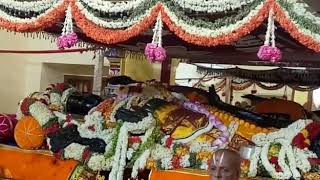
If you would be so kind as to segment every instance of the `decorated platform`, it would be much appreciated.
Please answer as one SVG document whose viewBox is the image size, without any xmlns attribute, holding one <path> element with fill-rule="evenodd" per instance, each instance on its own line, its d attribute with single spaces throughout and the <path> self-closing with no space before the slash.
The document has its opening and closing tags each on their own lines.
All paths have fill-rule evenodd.
<svg viewBox="0 0 320 180">
<path fill-rule="evenodd" d="M 301 59 L 318 61 L 320 49 L 320 18 L 310 12 L 305 3 L 285 0 L 247 0 L 240 3 L 236 0 L 215 1 L 201 0 L 199 4 L 192 0 L 141 0 L 113 2 L 98 0 L 42 0 L 35 2 L 25 2 L 0 0 L 0 27 L 9 30 L 29 33 L 44 30 L 61 34 L 56 40 L 58 48 L 62 50 L 76 46 L 81 36 L 99 47 L 91 49 L 100 52 L 96 73 L 93 92 L 99 94 L 101 90 L 102 67 L 107 45 L 124 48 L 129 47 L 121 43 L 133 43 L 136 51 L 143 51 L 147 61 L 151 63 L 162 63 L 162 84 L 154 81 L 142 82 L 135 81 L 127 77 L 117 77 L 111 93 L 104 99 L 97 95 L 82 94 L 68 84 L 52 84 L 41 92 L 36 92 L 22 99 L 17 109 L 16 115 L 17 123 L 9 116 L 0 114 L 0 142 L 4 144 L 14 141 L 20 149 L 4 145 L 0 149 L 0 160 L 1 175 L 6 178 L 21 179 L 94 179 L 124 180 L 128 175 L 133 179 L 139 177 L 144 170 L 151 171 L 150 179 L 208 179 L 207 172 L 212 164 L 212 157 L 221 149 L 230 149 L 237 152 L 243 147 L 250 148 L 250 155 L 242 159 L 241 174 L 242 178 L 307 179 L 316 179 L 320 169 L 320 122 L 301 116 L 297 119 L 281 119 L 256 113 L 222 102 L 212 86 L 208 92 L 200 89 L 168 85 L 170 64 L 173 57 L 198 63 L 209 59 L 218 62 L 235 62 L 229 59 L 245 59 L 254 63 L 258 60 L 265 65 L 281 65 L 281 61 L 302 63 Z M 168 51 L 170 45 L 163 37 L 169 39 L 186 41 L 182 45 L 191 44 L 182 54 Z M 147 34 L 152 27 L 152 37 L 147 37 L 141 49 L 133 38 Z M 246 46 L 241 46 L 241 42 L 251 38 L 243 38 L 251 32 L 258 41 L 255 45 L 245 42 Z M 305 73 L 295 71 L 298 81 L 305 78 Z M 278 33 L 292 36 L 292 38 L 275 38 Z M 265 25 L 262 33 L 254 34 L 255 29 Z M 228 74 L 241 73 L 239 69 L 229 69 Z M 201 56 L 192 50 L 201 49 L 197 46 L 203 46 Z M 319 85 L 317 80 L 302 85 Z M 309 50 L 298 51 L 302 44 Z M 312 79 L 319 79 L 319 74 L 315 73 Z M 63 23 L 62 29 L 56 32 L 54 28 L 60 28 Z M 221 53 L 225 47 L 230 50 Z M 248 51 L 247 47 L 256 48 Z M 230 100 L 231 96 L 225 99 Z"/>
<path fill-rule="evenodd" d="M 18 179 L 25 180 L 45 180 L 43 179 L 52 180 L 66 180 L 70 178 L 73 173 L 76 169 L 79 163 L 73 160 L 60 160 L 54 157 L 50 151 L 36 150 L 31 151 L 29 150 L 25 150 L 12 146 L 0 145 L 0 158 L 1 156 L 0 165 L 0 178 Z"/>
<path fill-rule="evenodd" d="M 320 162 L 319 155 L 320 123 L 307 119 L 301 119 L 294 122 L 290 120 L 278 120 L 223 103 L 211 88 L 209 93 L 199 89 L 176 86 L 168 86 L 154 81 L 142 83 L 134 81 L 127 77 L 116 77 L 116 80 L 130 82 L 126 85 L 119 85 L 109 96 L 104 100 L 97 96 L 81 94 L 72 87 L 65 84 L 53 84 L 44 92 L 34 93 L 20 101 L 17 115 L 18 123 L 14 128 L 9 116 L 1 116 L 3 143 L 14 139 L 20 149 L 7 146 L 1 147 L 0 152 L 4 158 L 0 165 L 5 176 L 20 179 L 45 179 L 73 179 L 80 176 L 113 180 L 120 180 L 128 178 L 149 177 L 153 179 L 169 179 L 173 177 L 180 179 L 208 179 L 208 172 L 211 160 L 216 151 L 220 149 L 231 149 L 238 152 L 241 147 L 250 147 L 254 150 L 243 162 L 241 166 L 241 175 L 243 179 L 254 179 L 260 177 L 280 179 L 299 178 L 317 174 Z M 51 169 L 42 173 L 37 174 L 33 169 Z M 14 171 L 17 166 L 15 162 L 19 162 L 20 170 Z M 86 116 L 74 115 L 80 112 Z"/>
</svg>

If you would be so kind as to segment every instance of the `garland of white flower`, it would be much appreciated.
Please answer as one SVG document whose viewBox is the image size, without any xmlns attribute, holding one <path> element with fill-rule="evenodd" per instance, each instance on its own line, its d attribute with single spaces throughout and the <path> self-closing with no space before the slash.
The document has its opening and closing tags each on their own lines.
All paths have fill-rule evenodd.
<svg viewBox="0 0 320 180">
<path fill-rule="evenodd" d="M 128 11 L 136 9 L 137 7 L 142 5 L 148 1 L 150 0 L 137 0 L 125 1 L 113 2 L 101 0 L 81 0 L 82 1 L 87 5 L 92 8 L 103 12 L 114 13 L 116 13 Z"/>
<path fill-rule="evenodd" d="M 292 176 L 296 179 L 300 178 L 301 176 L 300 172 L 298 171 L 296 162 L 294 153 L 293 148 L 289 142 L 285 142 L 281 144 L 286 147 L 285 150 L 286 148 L 286 153 L 288 160 L 291 173 L 292 171 Z M 285 158 L 283 162 L 285 163 Z"/>
<path fill-rule="evenodd" d="M 248 177 L 255 177 L 257 175 L 258 163 L 260 158 L 260 154 L 262 149 L 261 147 L 255 147 L 254 152 L 254 153 L 250 158 L 250 164 L 249 168 Z"/>
<path fill-rule="evenodd" d="M 274 47 L 275 47 L 275 38 L 276 40 L 275 33 L 275 27 L 276 29 L 275 25 L 274 16 L 273 18 L 274 15 L 272 7 L 270 10 L 271 18 L 272 16 L 271 21 L 271 33 L 270 31 L 271 35 L 271 46 Z"/>
<path fill-rule="evenodd" d="M 73 33 L 73 24 L 72 15 L 71 6 L 69 5 L 66 10 L 66 14 L 64 24 L 62 30 L 62 35 L 65 35 L 69 33 Z"/>
<path fill-rule="evenodd" d="M 264 45 L 269 46 L 270 46 L 270 40 L 272 28 L 273 13 L 274 12 L 270 10 L 268 16 L 267 32 L 266 32 Z"/>
<path fill-rule="evenodd" d="M 158 144 L 157 143 L 153 149 L 152 148 L 151 155 L 152 159 L 157 160 L 155 161 L 160 160 L 166 158 L 172 157 L 173 151 L 168 148 L 166 148 L 162 145 Z"/>
<path fill-rule="evenodd" d="M 80 161 L 81 161 L 83 152 L 84 152 L 87 147 L 83 145 L 77 143 L 73 143 L 71 144 L 64 149 L 64 158 L 69 159 L 74 159 Z"/>
<path fill-rule="evenodd" d="M 148 157 L 149 159 L 150 154 L 150 150 L 148 149 L 144 151 L 140 157 L 136 160 L 132 169 L 131 177 L 134 178 L 136 178 L 138 175 L 139 169 L 145 169 L 146 164 Z"/>
<path fill-rule="evenodd" d="M 152 10 L 155 7 L 148 8 L 150 9 L 145 10 L 145 13 L 144 13 L 139 16 L 135 16 L 131 18 L 125 19 L 127 20 L 107 21 L 95 16 L 95 15 L 88 11 L 80 1 L 76 1 L 76 4 L 79 9 L 81 12 L 86 18 L 87 19 L 100 26 L 106 28 L 116 29 L 129 27 L 140 22 L 145 18 L 150 15 Z M 109 2 L 107 1 L 102 1 L 105 2 Z M 120 5 L 119 7 L 121 7 Z"/>
<path fill-rule="evenodd" d="M 90 115 L 86 115 L 84 119 L 85 119 L 85 123 L 78 126 L 78 131 L 81 137 L 93 139 L 91 138 L 98 138 L 104 140 L 107 144 L 105 152 L 106 152 L 112 147 L 111 143 L 109 143 L 113 136 L 115 132 L 114 129 L 104 129 L 103 127 L 103 123 L 104 119 L 101 112 L 97 112 L 97 111 Z M 95 131 L 93 131 L 89 130 L 89 127 L 92 126 L 95 128 Z"/>
<path fill-rule="evenodd" d="M 156 44 L 158 47 L 162 47 L 162 34 L 163 24 L 161 16 L 161 12 L 160 12 L 157 17 L 157 20 L 155 26 L 153 30 L 153 33 L 152 44 Z"/>
<path fill-rule="evenodd" d="M 111 122 L 115 122 L 117 121 L 115 117 L 116 113 L 118 110 L 120 108 L 126 104 L 127 104 L 127 103 L 129 100 L 129 98 L 125 98 L 127 99 L 120 100 L 115 106 L 112 111 L 110 115 L 110 120 Z"/>
<path fill-rule="evenodd" d="M 161 160 L 161 168 L 167 170 L 173 169 L 172 160 L 173 155 L 171 153 L 170 156 L 166 157 L 162 159 Z"/>
<path fill-rule="evenodd" d="M 156 144 L 151 150 L 151 154 L 150 156 L 153 160 L 158 161 L 160 160 L 160 164 L 162 170 L 163 169 L 169 170 L 173 168 L 172 163 L 172 159 L 174 152 L 173 146 L 169 147 L 164 147 L 164 142 L 166 141 L 167 137 L 165 137 L 162 141 L 161 140 L 162 144 Z M 189 153 L 198 153 L 202 151 L 206 151 L 209 152 L 216 151 L 210 146 L 212 145 L 208 142 L 203 142 L 193 141 L 189 147 Z M 180 160 L 180 165 L 181 167 L 186 168 L 190 167 L 190 154 L 185 154 L 187 155 L 182 156 Z M 201 161 L 200 169 L 207 170 L 208 168 L 208 164 L 206 160 L 202 160 L 204 161 Z"/>
<path fill-rule="evenodd" d="M 283 162 L 285 158 L 285 148 L 281 147 L 279 154 L 278 161 L 278 163 L 281 168 L 283 172 L 277 172 L 272 164 L 269 162 L 268 157 L 268 152 L 270 144 L 271 143 L 266 143 L 262 148 L 261 154 L 260 155 L 261 161 L 264 167 L 268 172 L 272 178 L 281 179 L 288 179 L 291 177 L 291 173 L 289 168 L 284 161 L 284 164 Z"/>
<path fill-rule="evenodd" d="M 8 14 L 4 11 L 0 9 L 0 17 L 10 22 L 17 23 L 35 23 L 38 19 L 42 17 L 46 17 L 47 15 L 48 14 L 55 10 L 58 6 L 62 5 L 64 2 L 65 1 L 61 0 L 54 4 L 48 9 L 43 13 L 35 17 L 27 18 L 21 18 L 13 16 L 12 16 Z"/>
<path fill-rule="evenodd" d="M 313 152 L 306 149 L 302 150 L 304 149 L 296 148 L 295 146 L 294 151 L 297 167 L 304 173 L 309 172 L 311 169 L 311 165 L 308 159 L 309 158 L 318 158 L 316 154 Z"/>
<path fill-rule="evenodd" d="M 225 0 L 221 1 L 213 0 L 200 0 L 196 1 L 190 0 L 170 0 L 176 3 L 180 6 L 184 8 L 190 9 L 196 11 L 205 11 L 210 13 L 219 12 L 223 12 L 225 11 L 237 9 L 245 5 L 247 5 L 253 2 L 255 0 Z M 94 9 L 98 10 L 102 12 L 115 13 L 128 11 L 133 10 L 147 2 L 147 0 L 139 0 L 127 1 L 115 2 L 111 2 L 100 0 L 82 0 L 85 4 Z"/>
<path fill-rule="evenodd" d="M 62 98 L 61 94 L 57 93 L 50 93 L 50 103 L 54 105 L 61 106 L 62 106 L 61 99 Z"/>
<path fill-rule="evenodd" d="M 215 0 L 196 0 L 198 1 L 190 0 L 172 0 L 180 6 L 187 9 L 190 9 L 197 12 L 205 12 L 212 13 L 223 12 L 231 10 L 234 10 L 246 5 L 247 5 L 253 2 L 255 0 L 219 0 L 221 1 Z"/>
<path fill-rule="evenodd" d="M 111 168 L 108 165 L 112 164 L 112 162 L 107 162 L 109 161 L 105 159 L 104 155 L 98 154 L 93 154 L 88 161 L 87 166 L 94 171 L 108 170 Z"/>
<path fill-rule="evenodd" d="M 70 95 L 78 90 L 74 89 L 76 88 L 69 88 L 63 92 L 61 98 L 61 103 L 62 103 L 64 107 L 66 107 L 67 101 Z"/>
<path fill-rule="evenodd" d="M 50 111 L 46 105 L 41 102 L 37 101 L 35 102 L 29 106 L 29 111 L 32 116 L 39 122 L 40 126 L 45 126 L 48 122 L 54 118 L 55 118 L 54 114 Z"/>
<path fill-rule="evenodd" d="M 105 152 L 108 152 L 112 147 L 111 140 L 115 132 L 114 129 L 103 129 L 102 123 L 103 119 L 101 112 L 94 112 L 90 115 L 85 116 L 85 123 L 80 125 L 77 121 L 72 120 L 71 123 L 78 125 L 78 131 L 81 137 L 93 139 L 91 138 L 98 138 L 103 140 L 107 145 L 105 148 Z M 105 159 L 103 154 L 94 153 L 90 157 L 86 165 L 91 169 L 95 171 L 107 170 L 111 168 L 113 162 L 108 162 L 112 159 Z M 73 144 L 64 149 L 64 157 L 70 159 L 75 159 L 80 161 L 83 153 L 86 148 L 86 146 L 78 144 L 73 143 Z M 57 116 L 65 121 L 67 116 L 59 112 L 54 112 Z M 89 129 L 88 126 L 92 126 L 96 129 L 94 132 Z M 49 138 L 47 138 L 47 142 L 51 142 Z M 65 123 L 64 126 L 65 126 L 69 123 Z"/>
<path fill-rule="evenodd" d="M 62 0 L 49 0 L 31 1 L 32 2 L 26 1 L 8 0 L 0 0 L 0 5 L 6 7 L 16 10 L 18 10 L 26 12 L 40 12 L 45 10 L 51 7 L 59 1 L 64 1 Z"/>
<path fill-rule="evenodd" d="M 245 24 L 251 21 L 254 16 L 256 16 L 263 7 L 265 2 L 263 2 L 259 5 L 249 13 L 246 17 L 239 21 L 238 21 L 234 24 L 230 24 L 227 26 L 223 26 L 219 28 L 215 29 L 204 28 L 200 27 L 196 27 L 192 25 L 189 24 L 183 20 L 178 18 L 177 15 L 168 8 L 167 5 L 163 5 L 165 13 L 169 16 L 169 17 L 176 25 L 180 27 L 186 32 L 190 34 L 193 34 L 201 36 L 210 37 L 215 37 L 221 35 L 228 34 L 235 31 Z"/>
<path fill-rule="evenodd" d="M 148 150 L 144 151 L 141 155 L 135 162 L 132 168 L 131 178 L 132 176 L 132 178 L 136 178 L 138 174 L 138 170 L 140 169 L 144 169 L 145 167 L 147 158 L 149 157 L 151 152 L 150 152 L 149 148 Z M 151 136 L 154 129 L 155 128 L 151 128 L 147 130 L 145 134 L 141 139 L 141 144 L 145 143 L 150 136 Z"/>
<path fill-rule="evenodd" d="M 280 179 L 287 179 L 291 177 L 298 178 L 301 176 L 297 168 L 294 151 L 292 146 L 290 144 L 295 136 L 303 129 L 313 121 L 310 120 L 299 120 L 288 126 L 288 128 L 280 129 L 279 131 L 268 134 L 267 135 L 263 133 L 255 135 L 252 139 L 254 143 L 258 146 L 263 146 L 261 151 L 260 156 L 262 163 L 265 168 L 273 178 Z M 277 172 L 271 164 L 268 159 L 268 155 L 269 147 L 271 142 L 281 143 L 281 148 L 279 154 L 278 163 L 281 168 L 283 172 Z M 250 176 L 256 175 L 256 170 L 254 170 L 255 164 L 258 159 L 255 154 L 252 158 L 254 165 L 250 166 L 249 173 Z M 286 163 L 285 160 L 286 156 L 288 159 L 289 167 Z M 302 165 L 298 167 L 299 168 L 306 169 Z"/>
<path fill-rule="evenodd" d="M 122 179 L 125 163 L 126 157 L 126 153 L 128 142 L 128 131 L 125 124 L 124 123 L 122 127 L 121 127 L 117 143 L 116 147 L 116 151 L 113 160 L 113 164 L 112 169 L 109 175 L 109 180 L 122 180 L 123 178 Z"/>
<path fill-rule="evenodd" d="M 120 130 L 119 138 L 118 139 L 116 148 L 116 152 L 113 159 L 114 165 L 113 163 L 112 169 L 109 176 L 109 180 L 121 180 L 123 179 L 123 175 L 126 163 L 127 150 L 128 142 L 128 132 L 135 133 L 140 133 L 144 132 L 151 127 L 154 127 L 155 123 L 155 120 L 151 114 L 148 114 L 148 116 L 144 118 L 140 121 L 138 123 L 124 122 Z M 128 97 L 127 99 L 122 102 L 128 102 Z"/>
<path fill-rule="evenodd" d="M 305 8 L 309 7 L 309 5 L 305 3 L 302 3 L 296 0 L 293 0 L 289 1 L 286 2 L 290 2 L 288 3 L 292 4 L 293 8 L 292 10 L 298 15 L 303 16 L 313 21 L 313 23 L 320 25 L 320 17 L 317 16 L 312 13 L 308 10 Z"/>
<path fill-rule="evenodd" d="M 298 23 L 291 17 L 290 16 L 288 12 L 285 8 L 282 8 L 283 12 L 285 13 L 286 17 L 288 17 L 293 24 L 297 27 L 297 31 L 300 33 L 311 37 L 311 38 L 319 43 L 320 43 L 320 34 L 316 32 L 310 31 L 312 30 L 307 29 Z M 318 18 L 317 20 L 314 22 L 318 22 Z"/>
</svg>

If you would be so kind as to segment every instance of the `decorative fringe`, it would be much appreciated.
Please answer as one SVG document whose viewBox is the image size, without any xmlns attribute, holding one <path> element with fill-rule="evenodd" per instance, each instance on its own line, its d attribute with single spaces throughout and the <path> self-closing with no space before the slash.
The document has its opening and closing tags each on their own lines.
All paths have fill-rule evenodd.
<svg viewBox="0 0 320 180">
<path fill-rule="evenodd" d="M 281 84 L 287 84 L 297 88 L 296 84 L 300 87 L 307 86 L 312 89 L 315 87 L 319 87 L 320 83 L 320 70 L 314 70 L 292 69 L 284 68 L 280 68 L 269 70 L 251 70 L 243 69 L 236 67 L 237 68 L 221 69 L 217 69 L 197 66 L 197 71 L 201 74 L 208 74 L 209 76 L 220 77 L 230 76 L 248 80 L 248 79 L 260 82 L 272 83 Z"/>
</svg>

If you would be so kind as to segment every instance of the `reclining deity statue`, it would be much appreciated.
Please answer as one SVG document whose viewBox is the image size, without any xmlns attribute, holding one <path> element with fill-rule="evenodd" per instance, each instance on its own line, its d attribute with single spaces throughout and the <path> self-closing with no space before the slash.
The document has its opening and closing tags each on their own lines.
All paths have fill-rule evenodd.
<svg viewBox="0 0 320 180">
<path fill-rule="evenodd" d="M 289 140 L 277 132 L 291 132 L 285 127 L 296 128 L 296 133 L 301 131 L 312 121 L 305 121 L 304 127 L 300 121 L 293 125 L 288 121 L 282 120 L 280 121 L 223 103 L 215 92 L 214 87 L 210 88 L 209 92 L 194 88 L 177 86 L 170 86 L 152 81 L 143 83 L 134 81 L 127 77 L 115 77 L 108 83 L 112 84 L 104 101 L 96 97 L 73 95 L 77 92 L 71 87 L 64 87 L 54 86 L 45 93 L 49 98 L 45 101 L 40 97 L 29 97 L 20 104 L 20 117 L 26 115 L 21 112 L 27 103 L 29 108 L 33 102 L 37 101 L 44 104 L 51 117 L 43 127 L 46 131 L 47 143 L 51 151 L 66 159 L 75 159 L 82 162 L 90 169 L 97 171 L 110 170 L 109 180 L 119 180 L 123 178 L 123 172 L 125 168 L 132 168 L 132 177 L 136 177 L 140 169 L 161 169 L 165 170 L 185 168 L 202 169 L 208 169 L 209 163 L 215 151 L 227 148 L 237 151 L 243 146 L 250 145 L 257 146 L 257 150 L 253 157 L 259 157 L 253 159 L 247 174 L 253 176 L 257 175 L 258 165 L 262 165 L 271 177 L 277 177 L 275 170 L 268 168 L 268 159 L 260 159 L 269 151 L 268 147 L 278 147 L 280 151 L 275 157 L 284 158 L 291 155 L 289 151 L 301 156 L 301 162 L 311 166 L 308 160 L 317 156 L 311 151 L 303 151 L 291 145 L 296 134 L 290 136 Z M 277 163 L 281 168 L 289 167 L 283 170 L 286 176 L 293 176 L 298 177 L 298 173 L 294 171 L 294 166 L 286 166 L 282 163 Z M 316 132 L 309 147 L 316 151 L 319 145 L 315 142 L 318 137 Z M 268 135 L 273 133 L 275 137 L 283 138 L 282 142 L 277 142 L 274 137 L 270 139 Z M 309 172 L 311 168 L 304 168 L 298 164 L 296 168 L 301 169 L 305 172 Z M 75 114 L 88 114 L 83 118 L 76 120 Z M 29 113 L 38 119 L 46 116 L 39 116 L 35 113 Z M 291 149 L 284 149 L 285 145 L 290 145 Z M 268 146 L 259 142 L 266 142 Z M 80 109 L 86 112 L 79 112 Z"/>
</svg>

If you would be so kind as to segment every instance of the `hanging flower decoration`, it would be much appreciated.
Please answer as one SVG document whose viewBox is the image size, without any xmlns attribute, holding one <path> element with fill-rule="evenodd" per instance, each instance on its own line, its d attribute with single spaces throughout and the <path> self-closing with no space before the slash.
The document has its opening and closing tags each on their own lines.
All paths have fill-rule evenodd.
<svg viewBox="0 0 320 180">
<path fill-rule="evenodd" d="M 85 0 L 81 1 L 73 0 L 42 0 L 35 2 L 22 2 L 15 0 L 0 0 L 0 4 L 3 8 L 0 11 L 0 27 L 19 32 L 35 32 L 48 28 L 60 21 L 64 14 L 66 7 L 70 3 L 75 21 L 84 34 L 96 41 L 107 44 L 114 44 L 125 41 L 139 34 L 149 28 L 154 22 L 160 10 L 162 14 L 162 20 L 174 34 L 186 42 L 202 46 L 207 46 L 209 47 L 228 44 L 235 41 L 248 34 L 260 25 L 268 15 L 269 10 L 273 8 L 276 21 L 295 39 L 307 47 L 317 52 L 320 52 L 320 18 L 308 11 L 306 4 L 294 1 L 280 0 L 245 0 L 241 1 L 231 0 L 224 1 L 208 0 L 203 0 L 195 2 L 191 0 L 180 0 L 156 1 L 136 0 L 128 2 L 111 2 L 100 0 Z M 185 15 L 185 11 L 193 10 L 192 11 L 208 13 L 221 12 L 240 9 L 236 15 L 226 16 L 218 19 L 214 22 L 205 21 L 195 18 L 191 18 Z M 281 57 L 281 51 L 271 43 L 259 48 L 260 59 L 264 60 L 278 62 Z M 116 13 L 125 14 L 130 14 L 117 19 L 107 18 L 111 15 Z M 156 56 L 162 56 L 164 53 L 163 49 L 158 48 Z M 72 33 L 71 42 L 75 40 L 75 35 Z M 21 13 L 26 15 L 26 17 L 20 17 Z M 272 27 L 268 33 L 272 32 Z M 93 13 L 97 11 L 101 13 Z"/>
<path fill-rule="evenodd" d="M 257 54 L 258 58 L 264 61 L 278 62 L 281 58 L 282 57 L 280 49 L 275 46 L 275 27 L 273 15 L 273 10 L 272 8 L 269 12 L 268 21 L 268 25 L 266 34 L 265 39 L 264 45 L 260 47 L 260 48 Z M 270 41 L 271 39 L 271 43 Z"/>
<path fill-rule="evenodd" d="M 154 34 L 153 33 L 153 38 L 151 43 L 148 43 L 145 49 L 145 54 L 147 58 L 148 61 L 152 63 L 157 62 L 163 62 L 166 58 L 166 51 L 162 46 L 162 32 L 163 24 L 161 18 L 161 13 L 159 13 L 157 19 L 157 21 L 153 30 Z"/>
<path fill-rule="evenodd" d="M 66 15 L 64 25 L 61 36 L 58 37 L 57 42 L 57 46 L 61 49 L 69 48 L 73 46 L 77 43 L 78 39 L 77 35 L 74 31 L 73 33 L 73 26 L 72 17 L 71 8 L 69 5 L 66 11 Z"/>
<path fill-rule="evenodd" d="M 46 2 L 50 6 L 44 6 L 45 3 L 39 2 L 20 2 L 18 1 L 10 2 L 3 0 L 0 3 L 4 8 L 11 9 L 14 11 L 20 10 L 24 10 L 28 9 L 27 13 L 31 12 L 39 12 L 39 11 L 43 12 L 36 16 L 23 18 L 16 16 L 11 15 L 2 9 L 0 11 L 0 27 L 10 30 L 20 32 L 36 32 L 52 26 L 61 20 L 64 16 L 65 8 L 66 1 L 63 0 Z M 19 14 L 20 11 L 17 11 L 16 14 Z M 47 7 L 51 7 L 48 10 Z"/>
</svg>

